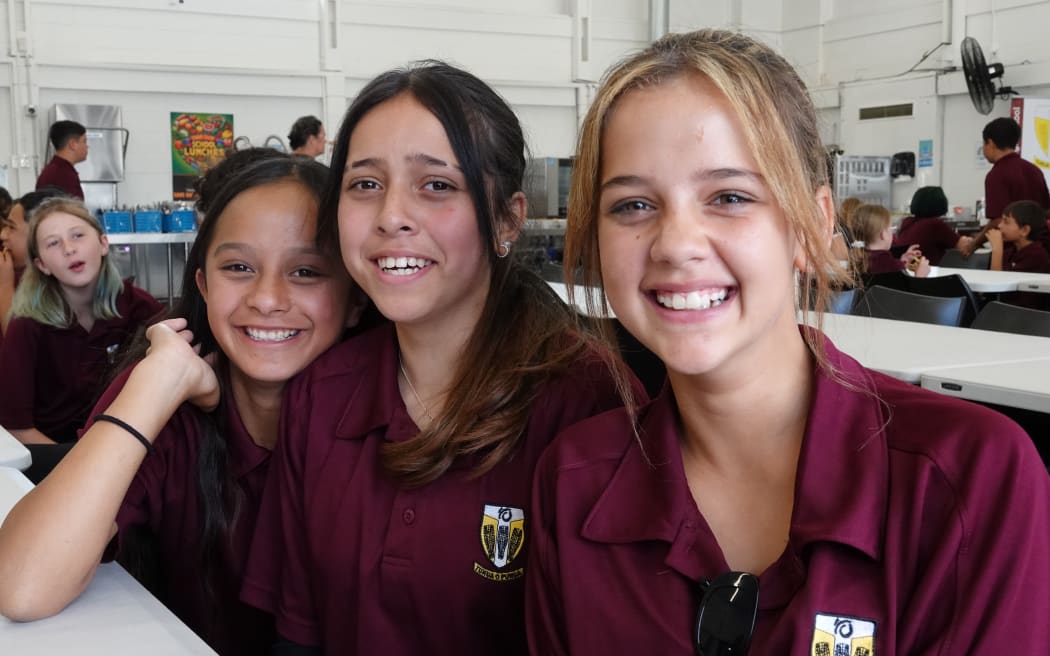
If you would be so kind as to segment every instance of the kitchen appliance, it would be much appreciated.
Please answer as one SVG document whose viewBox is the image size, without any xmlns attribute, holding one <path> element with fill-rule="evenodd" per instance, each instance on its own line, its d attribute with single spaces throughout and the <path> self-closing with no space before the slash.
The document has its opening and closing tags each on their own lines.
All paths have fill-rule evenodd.
<svg viewBox="0 0 1050 656">
<path fill-rule="evenodd" d="M 88 144 L 88 156 L 86 160 L 75 165 L 85 196 L 85 203 L 91 211 L 118 206 L 117 184 L 124 180 L 126 155 L 129 133 L 123 126 L 121 107 L 112 105 L 55 104 L 50 111 L 51 124 L 59 120 L 70 120 L 78 122 L 86 128 Z M 54 153 L 52 144 L 48 143 L 46 161 L 50 160 Z"/>
<path fill-rule="evenodd" d="M 566 218 L 573 163 L 573 158 L 563 158 L 547 157 L 545 158 L 533 158 L 527 164 L 525 175 L 525 190 L 528 206 L 528 218 Z"/>
<path fill-rule="evenodd" d="M 838 202 L 850 197 L 856 197 L 865 203 L 876 204 L 889 208 L 892 201 L 891 156 L 867 156 L 836 154 L 834 160 L 832 183 L 834 195 Z"/>
</svg>

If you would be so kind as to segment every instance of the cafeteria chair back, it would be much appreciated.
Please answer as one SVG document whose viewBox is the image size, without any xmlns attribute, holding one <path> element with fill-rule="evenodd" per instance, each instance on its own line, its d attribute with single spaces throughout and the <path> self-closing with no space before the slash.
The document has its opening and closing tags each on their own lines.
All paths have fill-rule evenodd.
<svg viewBox="0 0 1050 656">
<path fill-rule="evenodd" d="M 666 377 L 666 367 L 658 357 L 631 334 L 624 327 L 616 318 L 599 320 L 610 323 L 619 345 L 620 354 L 624 361 L 642 384 L 650 398 L 657 396 L 663 387 Z"/>
<path fill-rule="evenodd" d="M 1036 336 L 1050 337 L 1050 312 L 1016 306 L 998 301 L 992 301 L 983 308 L 972 324 L 970 328 Z"/>
<path fill-rule="evenodd" d="M 961 326 L 961 319 L 964 308 L 964 298 L 944 298 L 917 294 L 879 286 L 868 289 L 850 313 L 859 316 L 926 323 L 957 327 Z"/>
<path fill-rule="evenodd" d="M 939 264 L 940 267 L 989 270 L 990 265 L 991 252 L 978 253 L 974 253 L 969 256 L 965 256 L 962 252 L 957 249 L 948 249 Z"/>
<path fill-rule="evenodd" d="M 856 303 L 862 292 L 855 288 L 850 288 L 837 291 L 833 293 L 828 303 L 827 312 L 835 314 L 849 314 Z"/>
<path fill-rule="evenodd" d="M 967 326 L 973 321 L 977 314 L 979 306 L 975 294 L 963 278 L 957 274 L 923 278 L 913 277 L 908 277 L 909 281 L 906 291 L 927 296 L 932 296 L 948 298 L 964 298 L 962 320 L 962 325 Z"/>
</svg>

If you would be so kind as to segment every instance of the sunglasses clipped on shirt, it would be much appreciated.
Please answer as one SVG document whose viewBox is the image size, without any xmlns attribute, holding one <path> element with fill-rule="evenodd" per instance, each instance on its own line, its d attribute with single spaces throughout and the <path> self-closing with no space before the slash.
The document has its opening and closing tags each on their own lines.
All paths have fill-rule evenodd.
<svg viewBox="0 0 1050 656">
<path fill-rule="evenodd" d="M 757 576 L 743 572 L 726 572 L 713 580 L 705 580 L 700 584 L 703 592 L 694 630 L 694 643 L 697 656 L 741 656 L 747 654 L 753 631 L 758 607 L 759 585 Z"/>
</svg>

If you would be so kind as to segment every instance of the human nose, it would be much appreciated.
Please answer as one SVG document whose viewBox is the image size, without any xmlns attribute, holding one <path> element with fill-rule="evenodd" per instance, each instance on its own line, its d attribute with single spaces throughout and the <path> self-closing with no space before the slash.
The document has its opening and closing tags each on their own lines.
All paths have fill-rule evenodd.
<svg viewBox="0 0 1050 656">
<path fill-rule="evenodd" d="M 653 261 L 679 264 L 689 260 L 705 257 L 710 247 L 710 243 L 708 231 L 709 227 L 699 211 L 685 203 L 668 203 L 655 224 L 656 234 L 651 246 L 650 255 Z"/>
<path fill-rule="evenodd" d="M 74 240 L 63 240 L 62 245 L 64 254 L 69 255 L 73 255 L 76 251 L 76 246 Z"/>
<path fill-rule="evenodd" d="M 417 224 L 412 218 L 411 206 L 404 194 L 394 189 L 388 189 L 384 194 L 379 213 L 377 229 L 380 233 L 392 236 L 396 234 L 411 234 L 416 232 Z"/>
<path fill-rule="evenodd" d="M 286 283 L 282 276 L 275 274 L 263 274 L 258 276 L 246 298 L 247 305 L 263 314 L 268 314 L 285 311 L 289 308 L 290 296 Z"/>
</svg>

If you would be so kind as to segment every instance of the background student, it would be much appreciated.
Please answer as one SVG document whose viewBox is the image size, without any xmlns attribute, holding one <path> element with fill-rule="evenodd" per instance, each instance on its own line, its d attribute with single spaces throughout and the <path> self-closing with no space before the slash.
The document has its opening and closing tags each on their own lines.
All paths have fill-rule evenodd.
<svg viewBox="0 0 1050 656">
<path fill-rule="evenodd" d="M 531 517 L 530 495 L 533 467 L 543 448 L 561 427 L 621 403 L 605 363 L 576 326 L 573 314 L 544 281 L 509 255 L 526 215 L 522 185 L 526 159 L 521 125 L 506 102 L 474 75 L 441 63 L 430 62 L 382 74 L 364 87 L 347 111 L 334 150 L 331 179 L 322 208 L 322 234 L 339 241 L 345 266 L 388 321 L 322 355 L 289 389 L 276 457 L 251 555 L 243 599 L 275 613 L 278 632 L 288 641 L 330 654 L 525 654 L 523 590 Z"/>
<path fill-rule="evenodd" d="M 619 321 L 667 364 L 669 383 L 660 396 L 636 413 L 614 410 L 564 430 L 542 457 L 537 472 L 526 606 L 532 654 L 745 654 L 795 654 L 869 653 L 883 656 L 954 651 L 1041 653 L 1050 638 L 1050 479 L 1028 436 L 1006 418 L 980 406 L 920 389 L 864 368 L 834 347 L 820 331 L 796 324 L 796 276 L 824 297 L 829 293 L 833 207 L 816 115 L 805 87 L 788 63 L 768 47 L 740 33 L 707 30 L 666 36 L 607 73 L 582 126 L 569 211 L 566 262 L 582 261 L 585 284 L 601 284 Z M 960 585 L 960 581 L 1018 581 L 1009 589 Z"/>
<path fill-rule="evenodd" d="M 913 244 L 918 244 L 919 249 L 932 265 L 939 265 L 946 250 L 954 248 L 963 251 L 968 250 L 971 239 L 966 236 L 961 236 L 942 219 L 948 212 L 948 201 L 941 187 L 931 186 L 918 188 L 913 195 L 910 206 L 911 216 L 904 218 L 899 225 L 893 240 L 893 247 L 906 248 Z"/>
<path fill-rule="evenodd" d="M 76 199 L 54 198 L 37 207 L 28 225 L 28 258 L 34 265 L 27 267 L 12 302 L 11 316 L 0 351 L 0 369 L 5 373 L 0 382 L 0 424 L 29 447 L 34 461 L 26 476 L 37 483 L 64 453 L 86 420 L 110 365 L 114 363 L 120 349 L 139 328 L 164 309 L 150 294 L 121 279 L 109 256 L 108 242 L 97 219 Z"/>
<path fill-rule="evenodd" d="M 325 129 L 320 119 L 311 115 L 301 117 L 295 121 L 288 135 L 289 146 L 292 150 L 292 154 L 313 158 L 317 157 L 324 153 L 327 145 Z"/>
<path fill-rule="evenodd" d="M 987 238 L 992 249 L 990 269 L 996 271 L 1020 271 L 1036 273 L 1050 273 L 1050 255 L 1040 242 L 1046 223 L 1045 212 L 1039 204 L 1032 201 L 1017 201 L 1007 206 L 1003 211 L 999 227 L 988 231 Z M 1014 292 L 1001 295 L 1001 299 L 1006 302 L 1036 309 L 1044 309 L 1047 305 L 1045 295 L 1031 292 Z"/>
<path fill-rule="evenodd" d="M 866 258 L 860 264 L 860 274 L 875 274 L 909 270 L 919 277 L 927 277 L 930 272 L 930 262 L 914 243 L 901 257 L 894 257 L 889 250 L 893 240 L 893 229 L 889 210 L 879 205 L 867 204 L 857 207 L 852 214 L 852 222 L 858 239 L 865 243 L 864 251 Z"/>
<path fill-rule="evenodd" d="M 38 191 L 30 192 L 16 200 L 5 217 L 0 223 L 0 286 L 0 346 L 10 318 L 10 311 L 15 291 L 28 264 L 28 219 L 34 209 L 41 203 L 49 198 L 66 195 L 53 187 Z"/>
<path fill-rule="evenodd" d="M 984 158 L 993 165 L 985 177 L 984 185 L 985 197 L 985 213 L 988 223 L 963 250 L 967 255 L 984 243 L 986 231 L 997 227 L 1006 206 L 1015 201 L 1028 200 L 1036 202 L 1045 209 L 1050 209 L 1050 192 L 1041 169 L 1034 164 L 1022 158 L 1016 150 L 1021 138 L 1021 127 L 1013 118 L 1001 117 L 988 122 L 982 132 Z"/>
<path fill-rule="evenodd" d="M 87 159 L 89 148 L 85 126 L 70 120 L 60 120 L 50 126 L 48 136 L 55 153 L 51 160 L 42 170 L 36 181 L 36 189 L 40 190 L 49 187 L 54 187 L 75 198 L 84 200 L 84 194 L 80 181 L 79 174 L 73 166 Z"/>
<path fill-rule="evenodd" d="M 316 241 L 316 210 L 326 171 L 322 165 L 264 148 L 232 154 L 200 180 L 198 210 L 205 216 L 188 259 L 180 300 L 166 322 L 152 326 L 136 349 L 136 365 L 121 373 L 94 409 L 129 425 L 130 429 L 98 415 L 60 466 L 12 510 L 0 532 L 0 612 L 13 619 L 32 620 L 59 612 L 88 585 L 100 560 L 118 557 L 138 575 L 151 568 L 152 592 L 220 654 L 265 654 L 273 640 L 272 619 L 238 601 L 241 576 L 277 429 L 282 391 L 287 381 L 339 338 L 351 314 L 351 283 L 336 254 L 324 250 Z M 146 559 L 148 546 L 153 545 L 155 560 Z"/>
</svg>

